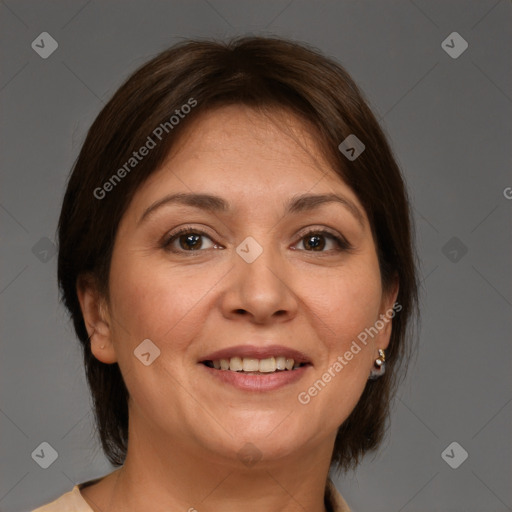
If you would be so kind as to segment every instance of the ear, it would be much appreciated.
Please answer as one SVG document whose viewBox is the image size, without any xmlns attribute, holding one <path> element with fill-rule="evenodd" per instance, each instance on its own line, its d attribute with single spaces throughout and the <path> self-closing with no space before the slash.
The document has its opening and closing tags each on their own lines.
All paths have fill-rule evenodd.
<svg viewBox="0 0 512 512">
<path fill-rule="evenodd" d="M 85 325 L 89 335 L 91 346 L 91 351 L 98 360 L 106 364 L 111 364 L 117 361 L 117 357 L 113 346 L 112 337 L 111 322 L 107 303 L 104 297 L 100 293 L 94 277 L 90 275 L 83 275 L 78 277 L 76 287 L 79 301 Z"/>
<path fill-rule="evenodd" d="M 384 327 L 380 330 L 378 338 L 376 341 L 376 347 L 385 350 L 388 346 L 390 341 L 392 329 L 392 320 L 402 308 L 402 306 L 396 302 L 399 290 L 399 279 L 396 273 L 391 283 L 383 293 L 380 310 L 379 320 L 384 323 Z"/>
</svg>

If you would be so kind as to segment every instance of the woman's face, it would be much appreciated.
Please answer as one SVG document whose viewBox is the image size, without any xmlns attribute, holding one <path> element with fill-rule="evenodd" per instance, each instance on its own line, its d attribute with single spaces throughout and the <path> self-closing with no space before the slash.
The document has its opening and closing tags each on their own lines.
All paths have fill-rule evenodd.
<svg viewBox="0 0 512 512">
<path fill-rule="evenodd" d="M 109 303 L 104 317 L 106 348 L 93 343 L 94 356 L 107 363 L 118 361 L 130 394 L 130 426 L 162 442 L 179 442 L 184 449 L 200 450 L 204 458 L 233 459 L 246 453 L 248 442 L 258 458 L 270 460 L 324 447 L 331 450 L 336 431 L 355 406 L 363 390 L 379 348 L 387 347 L 391 324 L 380 319 L 392 306 L 396 295 L 384 296 L 376 251 L 366 213 L 352 190 L 334 173 L 299 120 L 279 112 L 271 119 L 239 105 L 206 113 L 188 129 L 163 166 L 137 191 L 119 226 L 111 263 Z M 361 333 L 378 322 L 386 324 L 364 342 Z M 288 358 L 305 364 L 294 370 L 284 369 Z M 233 371 L 245 367 L 247 372 Z"/>
</svg>

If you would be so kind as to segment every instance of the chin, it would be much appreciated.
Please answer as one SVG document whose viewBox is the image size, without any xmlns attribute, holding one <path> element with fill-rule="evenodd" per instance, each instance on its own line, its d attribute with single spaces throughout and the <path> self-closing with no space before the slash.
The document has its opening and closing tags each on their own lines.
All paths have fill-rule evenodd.
<svg viewBox="0 0 512 512">
<path fill-rule="evenodd" d="M 212 445 L 212 435 L 208 436 L 208 443 L 213 451 L 218 451 L 221 446 L 221 455 L 225 457 L 229 453 L 229 458 L 242 460 L 246 458 L 255 459 L 266 461 L 277 460 L 299 452 L 310 439 L 315 436 L 314 431 L 309 434 L 303 430 L 307 420 L 306 418 L 295 418 L 291 424 L 290 420 L 294 415 L 290 408 L 277 411 L 255 412 L 254 413 L 246 412 L 243 418 L 234 418 L 230 421 L 225 421 L 223 426 L 226 430 L 220 430 L 221 438 Z M 232 433 L 232 437 L 228 435 L 226 431 Z"/>
</svg>

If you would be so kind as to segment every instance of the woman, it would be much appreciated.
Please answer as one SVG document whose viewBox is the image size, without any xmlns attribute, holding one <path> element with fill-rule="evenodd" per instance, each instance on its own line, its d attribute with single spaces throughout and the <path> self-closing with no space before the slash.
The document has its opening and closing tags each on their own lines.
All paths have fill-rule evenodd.
<svg viewBox="0 0 512 512">
<path fill-rule="evenodd" d="M 68 183 L 60 217 L 58 276 L 62 293 L 84 351 L 85 367 L 94 402 L 97 425 L 105 454 L 118 469 L 103 478 L 82 484 L 39 511 L 75 510 L 92 511 L 186 510 L 191 511 L 349 511 L 349 507 L 329 480 L 329 470 L 351 469 L 382 440 L 399 368 L 410 353 L 406 327 L 416 307 L 417 289 L 408 200 L 402 177 L 384 135 L 356 85 L 341 66 L 305 46 L 274 38 L 248 37 L 225 43 L 191 40 L 163 52 L 132 75 L 108 103 L 92 125 Z"/>
</svg>

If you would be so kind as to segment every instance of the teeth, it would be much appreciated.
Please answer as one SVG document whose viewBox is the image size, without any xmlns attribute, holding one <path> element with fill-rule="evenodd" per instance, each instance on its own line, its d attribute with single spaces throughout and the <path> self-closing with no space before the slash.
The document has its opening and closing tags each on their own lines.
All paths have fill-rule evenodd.
<svg viewBox="0 0 512 512">
<path fill-rule="evenodd" d="M 244 358 L 243 361 L 243 371 L 248 372 L 254 372 L 259 371 L 259 361 L 258 359 L 248 358 Z M 230 369 L 232 369 L 231 365 L 230 364 Z M 231 361 L 234 359 L 232 357 Z"/>
<path fill-rule="evenodd" d="M 274 372 L 276 369 L 276 361 L 274 357 L 270 357 L 272 358 L 263 359 L 259 361 L 259 372 L 266 373 Z"/>
<path fill-rule="evenodd" d="M 290 370 L 300 368 L 300 363 L 295 363 L 294 359 L 281 356 L 262 359 L 233 357 L 229 359 L 213 360 L 213 366 L 215 369 L 250 372 L 271 373 L 277 371 Z"/>
<path fill-rule="evenodd" d="M 276 364 L 276 369 L 279 370 L 285 370 L 286 368 L 286 358 L 282 356 L 275 358 Z"/>
<path fill-rule="evenodd" d="M 244 368 L 243 360 L 241 358 L 237 357 L 232 357 L 229 361 L 229 369 L 233 370 L 234 371 L 242 371 Z"/>
</svg>

